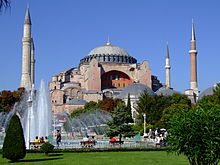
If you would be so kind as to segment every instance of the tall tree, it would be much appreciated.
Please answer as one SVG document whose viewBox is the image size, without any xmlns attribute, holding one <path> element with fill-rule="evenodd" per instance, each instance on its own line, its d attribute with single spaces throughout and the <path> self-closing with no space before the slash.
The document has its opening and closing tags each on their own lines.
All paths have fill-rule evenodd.
<svg viewBox="0 0 220 165">
<path fill-rule="evenodd" d="M 3 158 L 5 158 L 9 159 L 14 162 L 19 161 L 17 160 L 22 159 L 25 157 L 26 153 L 25 141 L 24 139 L 23 130 L 21 125 L 20 120 L 17 115 L 13 115 L 11 119 L 8 127 L 6 132 L 6 136 L 4 140 L 3 149 L 3 155 L 2 153 Z"/>
<path fill-rule="evenodd" d="M 128 112 L 130 116 L 130 123 L 133 123 L 134 122 L 132 116 L 132 110 L 131 106 L 130 93 L 128 95 L 127 106 L 126 107 Z"/>
<path fill-rule="evenodd" d="M 115 109 L 112 115 L 112 120 L 107 123 L 109 127 L 106 131 L 107 136 L 112 137 L 120 135 L 119 136 L 119 141 L 121 141 L 123 135 L 125 137 L 130 137 L 134 135 L 135 132 L 133 130 L 131 126 L 132 125 L 129 125 L 130 120 L 130 116 L 128 112 L 124 103 L 119 103 Z"/>
</svg>

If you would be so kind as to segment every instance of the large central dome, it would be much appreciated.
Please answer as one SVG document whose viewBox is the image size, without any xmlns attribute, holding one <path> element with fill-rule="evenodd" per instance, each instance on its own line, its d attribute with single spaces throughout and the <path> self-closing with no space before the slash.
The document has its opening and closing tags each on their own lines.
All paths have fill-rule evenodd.
<svg viewBox="0 0 220 165">
<path fill-rule="evenodd" d="M 93 55 L 116 55 L 129 56 L 128 52 L 121 48 L 117 46 L 107 45 L 103 46 L 102 46 L 95 48 L 91 51 L 90 52 L 88 55 L 88 56 Z"/>
<path fill-rule="evenodd" d="M 127 63 L 131 64 L 133 63 L 137 63 L 137 60 L 128 54 L 128 52 L 122 48 L 119 48 L 121 47 L 111 45 L 109 41 L 108 41 L 106 45 L 97 47 L 90 51 L 90 52 L 87 56 L 80 60 L 80 64 L 88 63 L 94 58 L 98 60 L 100 62 L 120 63 Z"/>
</svg>

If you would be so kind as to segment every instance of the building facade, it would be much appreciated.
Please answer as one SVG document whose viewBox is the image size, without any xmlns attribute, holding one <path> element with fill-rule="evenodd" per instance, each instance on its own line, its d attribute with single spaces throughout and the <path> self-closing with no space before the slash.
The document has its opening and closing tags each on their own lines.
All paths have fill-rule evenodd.
<svg viewBox="0 0 220 165">
<path fill-rule="evenodd" d="M 74 68 L 68 69 L 53 76 L 49 84 L 49 88 L 51 93 L 51 100 L 53 112 L 58 113 L 66 110 L 64 109 L 73 108 L 74 110 L 74 105 L 69 104 L 71 100 L 78 99 L 84 100 L 88 102 L 93 101 L 97 102 L 102 99 L 106 97 L 110 97 L 115 98 L 120 93 L 122 89 L 132 84 L 142 84 L 150 88 L 155 90 L 162 86 L 156 76 L 153 76 L 148 61 L 144 61 L 141 63 L 137 63 L 137 61 L 134 57 L 130 56 L 128 52 L 118 46 L 114 46 L 108 41 L 106 45 L 95 48 L 86 56 L 80 60 L 79 66 Z"/>
</svg>

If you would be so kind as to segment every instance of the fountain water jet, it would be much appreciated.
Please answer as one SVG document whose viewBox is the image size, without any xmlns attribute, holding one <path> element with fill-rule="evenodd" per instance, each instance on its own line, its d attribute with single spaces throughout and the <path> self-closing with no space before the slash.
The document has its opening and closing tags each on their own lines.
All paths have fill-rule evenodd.
<svg viewBox="0 0 220 165">
<path fill-rule="evenodd" d="M 25 114 L 23 118 L 23 126 L 27 149 L 30 141 L 34 141 L 35 136 L 42 137 L 49 136 L 51 133 L 51 111 L 49 97 L 44 81 L 42 79 L 39 91 L 38 90 L 36 94 L 34 89 L 33 88 L 29 94 L 29 97 L 27 101 L 28 106 L 27 107 Z"/>
<path fill-rule="evenodd" d="M 18 115 L 21 121 L 24 133 L 26 143 L 26 147 L 29 148 L 29 143 L 30 141 L 34 141 L 35 137 L 35 136 L 42 137 L 48 136 L 51 135 L 51 126 L 52 122 L 51 115 L 51 110 L 49 97 L 49 93 L 46 88 L 44 81 L 42 79 L 39 91 L 34 90 L 34 88 L 31 90 L 26 90 L 26 91 L 22 97 L 19 102 L 15 103 L 15 104 L 12 110 L 8 113 L 1 112 L 0 115 L 0 119 L 5 119 L 0 121 L 0 127 L 7 128 L 8 123 L 13 115 L 16 114 Z"/>
</svg>

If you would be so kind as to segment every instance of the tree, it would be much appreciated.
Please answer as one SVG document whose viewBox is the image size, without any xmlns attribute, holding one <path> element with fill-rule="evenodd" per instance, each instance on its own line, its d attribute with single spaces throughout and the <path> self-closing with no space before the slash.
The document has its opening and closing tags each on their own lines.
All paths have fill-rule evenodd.
<svg viewBox="0 0 220 165">
<path fill-rule="evenodd" d="M 220 83 L 217 83 L 215 88 L 213 90 L 213 95 L 217 97 L 218 99 L 218 104 L 220 104 Z"/>
<path fill-rule="evenodd" d="M 219 161 L 220 157 L 220 105 L 213 105 L 212 109 L 207 109 L 199 107 L 193 108 L 191 110 L 180 113 L 173 117 L 169 123 L 169 127 L 168 131 L 169 135 L 167 140 L 171 145 L 171 151 L 175 151 L 177 154 L 181 154 L 185 155 L 188 159 L 191 165 L 217 165 Z"/>
<path fill-rule="evenodd" d="M 212 108 L 214 105 L 219 104 L 218 97 L 215 95 L 206 95 L 208 96 L 203 96 L 199 101 L 198 99 L 197 105 L 203 108 Z"/>
<path fill-rule="evenodd" d="M 5 158 L 9 159 L 14 162 L 19 161 L 17 160 L 22 159 L 25 157 L 26 153 L 25 141 L 24 139 L 23 130 L 21 125 L 20 120 L 17 115 L 13 115 L 11 119 L 8 127 L 6 132 L 6 136 L 4 140 L 3 149 L 3 158 Z"/>
<path fill-rule="evenodd" d="M 23 94 L 25 90 L 24 88 L 18 88 L 18 90 L 16 91 L 12 91 L 14 92 L 4 90 L 0 92 L 0 103 L 3 107 L 5 113 L 6 112 L 10 111 L 16 102 L 19 101 Z"/>
<path fill-rule="evenodd" d="M 113 112 L 115 107 L 116 107 L 118 103 L 122 103 L 123 101 L 120 99 L 119 99 L 106 98 L 104 99 L 97 104 L 99 104 L 99 108 L 102 110 L 104 110 L 111 113 Z"/>
<path fill-rule="evenodd" d="M 115 109 L 112 115 L 112 120 L 107 123 L 107 124 L 109 127 L 106 131 L 107 136 L 112 137 L 120 135 L 119 136 L 119 140 L 120 142 L 122 138 L 122 134 L 125 137 L 130 137 L 134 135 L 135 133 L 132 128 L 130 124 L 129 126 L 130 116 L 128 112 L 127 113 L 126 107 L 124 103 L 119 103 Z"/>
<path fill-rule="evenodd" d="M 89 109 L 87 110 L 93 109 L 97 109 L 98 107 L 98 103 L 97 103 L 93 101 L 89 101 L 91 102 L 87 102 L 84 107 L 84 109 Z"/>
<path fill-rule="evenodd" d="M 46 143 L 45 143 L 41 146 L 40 150 L 43 152 L 44 152 L 45 155 L 48 155 L 48 153 L 52 152 L 54 148 L 54 145 L 53 145 L 48 142 Z"/>
<path fill-rule="evenodd" d="M 174 93 L 171 97 L 171 104 L 184 104 L 189 106 L 190 108 L 191 106 L 191 102 L 189 98 L 185 95 L 176 93 Z"/>
<path fill-rule="evenodd" d="M 138 102 L 137 100 L 137 104 L 136 111 L 138 112 L 139 116 L 138 115 L 139 121 L 142 121 L 141 123 L 143 123 L 143 117 L 142 114 L 145 113 L 146 115 L 146 122 L 148 123 L 152 122 L 150 120 L 150 115 L 152 111 L 154 102 L 154 98 L 150 96 L 149 96 L 147 91 L 144 91 L 140 96 Z"/>
<path fill-rule="evenodd" d="M 0 10 L 4 9 L 2 8 L 6 8 L 10 7 L 10 0 L 0 0 Z"/>
<path fill-rule="evenodd" d="M 139 120 L 140 118 L 143 124 L 143 115 L 141 114 L 145 113 L 146 115 L 146 122 L 149 124 L 155 125 L 155 124 L 159 123 L 162 116 L 162 113 L 164 109 L 171 105 L 170 98 L 171 97 L 161 95 L 159 96 L 149 96 L 147 92 L 148 91 L 144 91 L 139 98 L 138 102 L 137 100 L 137 105 L 136 109 L 139 114 Z"/>
<path fill-rule="evenodd" d="M 167 128 L 167 124 L 170 120 L 173 117 L 179 113 L 183 112 L 181 111 L 186 111 L 190 109 L 190 107 L 188 105 L 184 104 L 172 104 L 172 105 L 164 109 L 163 114 L 161 120 L 163 127 Z"/>
<path fill-rule="evenodd" d="M 128 95 L 127 105 L 126 108 L 130 116 L 130 123 L 133 123 L 134 122 L 132 116 L 131 109 L 132 111 L 131 106 L 130 93 Z"/>
</svg>

